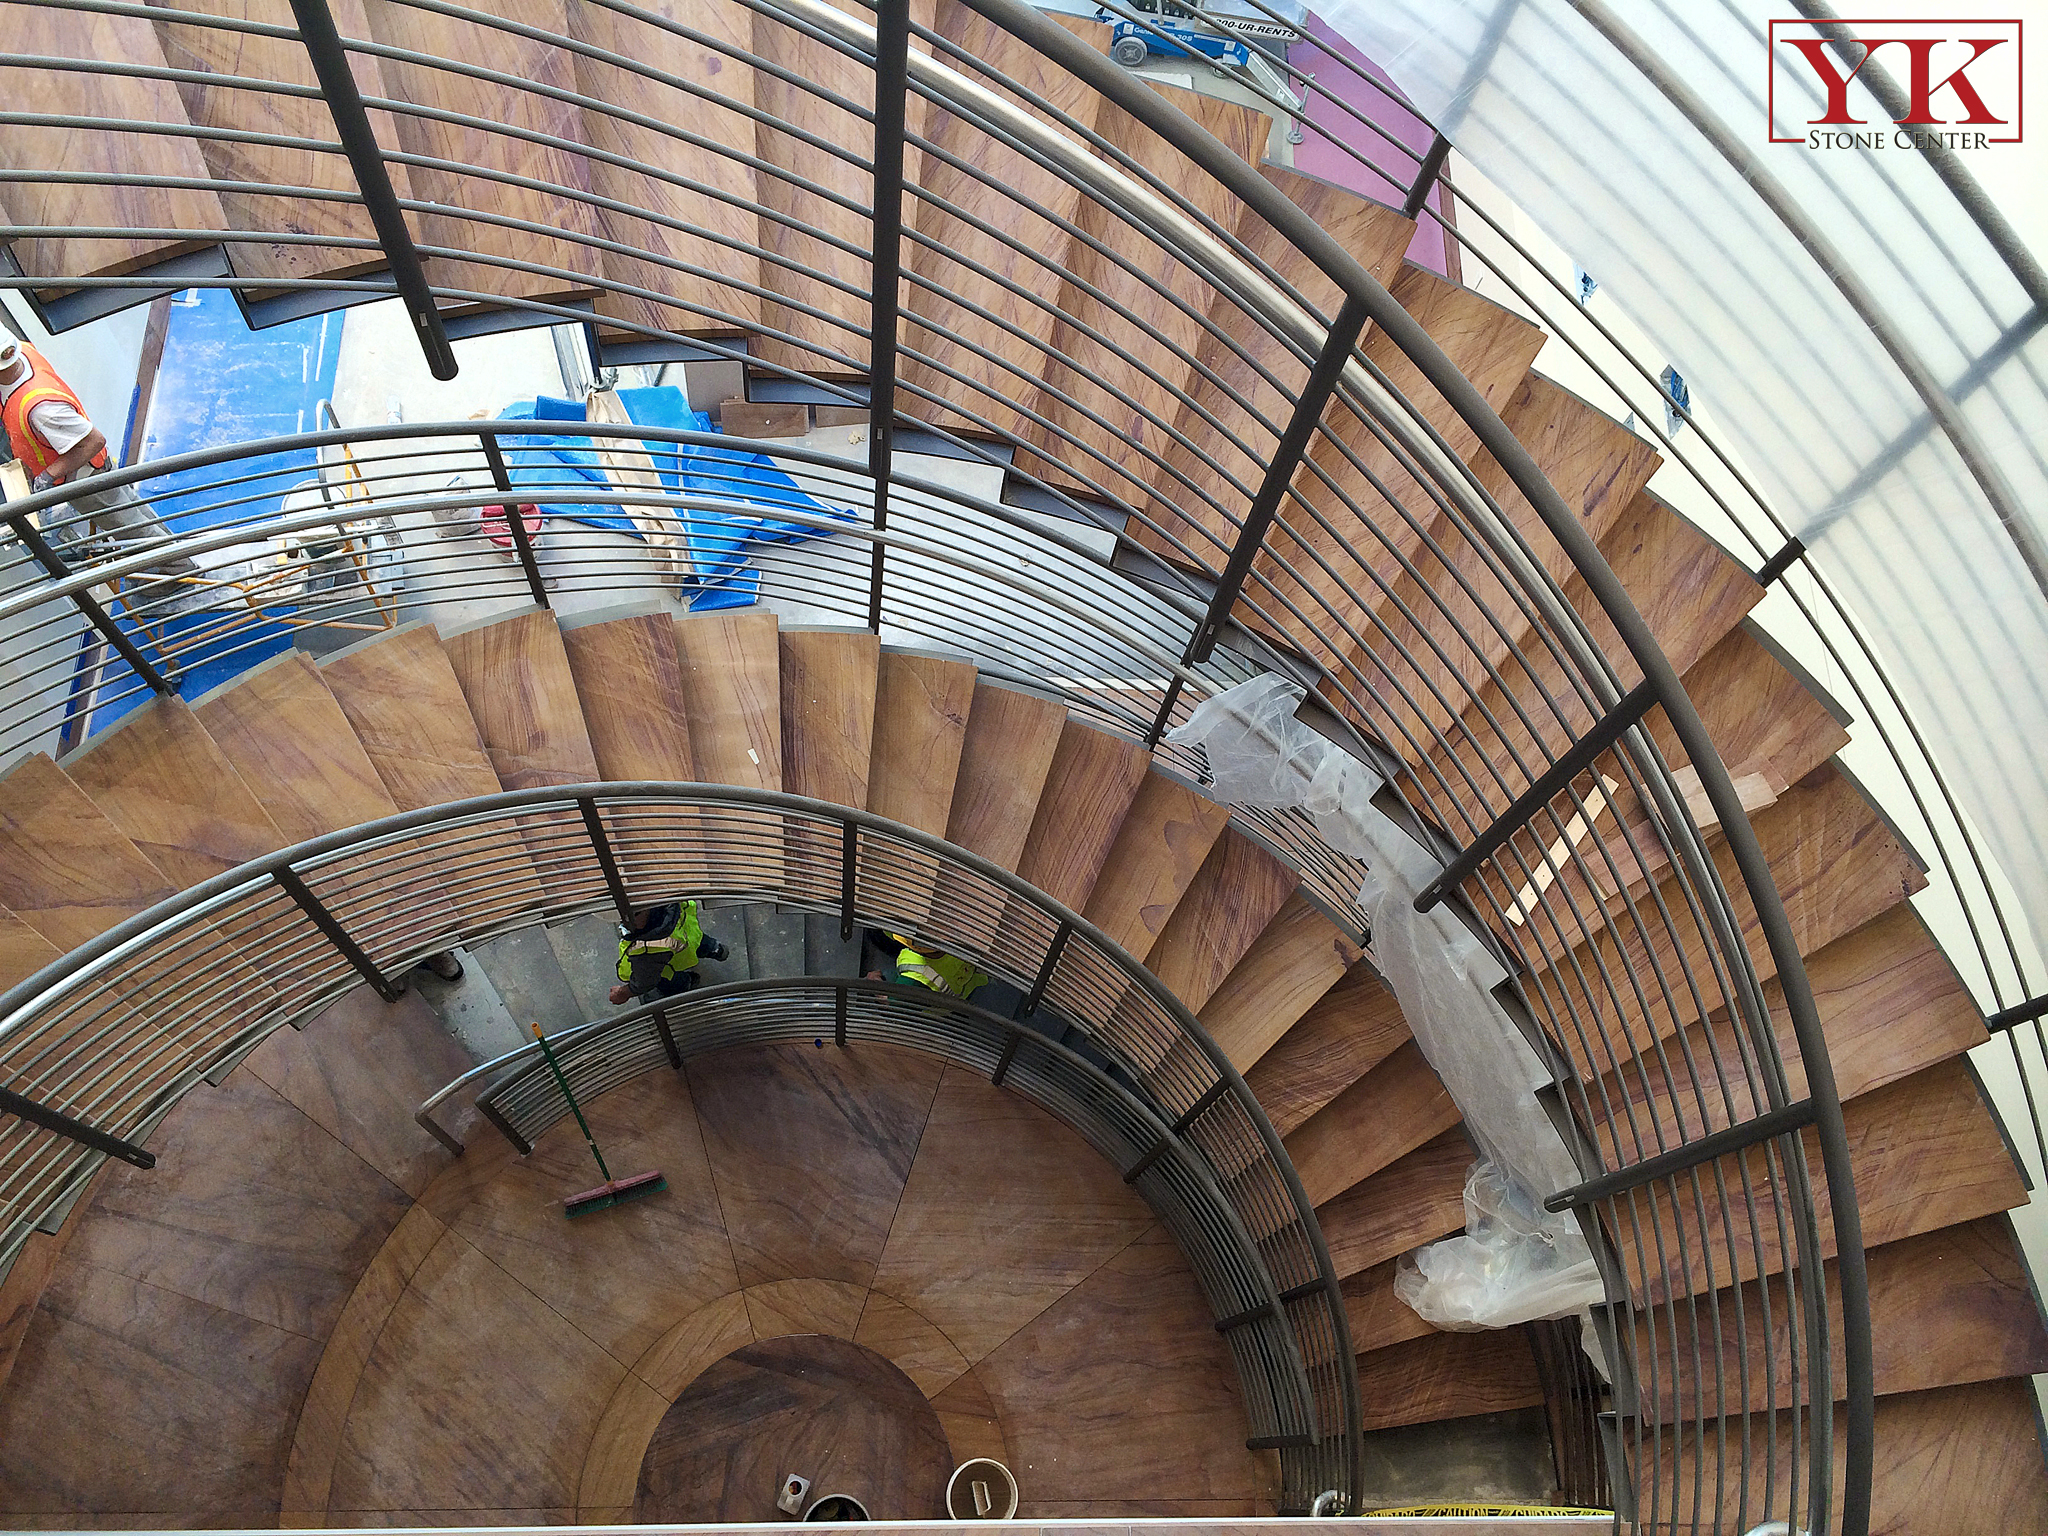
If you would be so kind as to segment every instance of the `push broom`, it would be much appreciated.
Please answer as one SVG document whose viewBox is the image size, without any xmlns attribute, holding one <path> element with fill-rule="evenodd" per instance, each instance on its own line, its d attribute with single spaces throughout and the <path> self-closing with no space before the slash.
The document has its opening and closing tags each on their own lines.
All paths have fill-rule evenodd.
<svg viewBox="0 0 2048 1536">
<path fill-rule="evenodd" d="M 658 1169 L 620 1179 L 612 1177 L 586 1119 L 540 1025 L 536 1023 L 531 1027 L 547 1064 L 571 1109 L 605 1181 L 601 1185 L 571 1196 L 564 1201 L 565 1215 L 572 1219 L 666 1190 L 666 1179 Z"/>
</svg>

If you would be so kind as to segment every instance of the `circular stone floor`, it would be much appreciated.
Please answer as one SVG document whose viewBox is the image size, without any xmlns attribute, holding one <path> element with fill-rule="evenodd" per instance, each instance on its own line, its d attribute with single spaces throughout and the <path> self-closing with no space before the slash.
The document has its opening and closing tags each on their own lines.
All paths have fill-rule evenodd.
<svg viewBox="0 0 2048 1536">
<path fill-rule="evenodd" d="M 708 1367 L 663 1414 L 642 1461 L 633 1518 L 636 1523 L 726 1523 L 788 1519 L 774 1505 L 783 1478 L 792 1473 L 811 1481 L 806 1504 L 828 1494 L 850 1494 L 880 1521 L 943 1519 L 945 1486 L 954 1460 L 937 1413 L 914 1382 L 881 1354 L 849 1341 L 815 1333 L 772 1338 L 743 1347 Z"/>
</svg>

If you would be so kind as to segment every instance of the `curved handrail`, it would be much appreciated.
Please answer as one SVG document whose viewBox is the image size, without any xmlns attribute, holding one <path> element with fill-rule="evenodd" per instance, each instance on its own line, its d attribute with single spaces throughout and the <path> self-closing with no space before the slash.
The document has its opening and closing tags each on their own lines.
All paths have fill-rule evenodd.
<svg viewBox="0 0 2048 1536">
<path fill-rule="evenodd" d="M 539 920 L 524 897 L 470 919 L 470 891 L 450 871 L 482 860 L 494 882 L 476 895 L 515 900 L 527 865 L 560 888 L 578 874 L 586 890 L 541 905 L 551 918 L 610 904 L 622 913 L 682 894 L 744 893 L 910 928 L 1049 1002 L 1175 1116 L 1173 1136 L 1214 1158 L 1189 1131 L 1219 1126 L 1218 1113 L 1250 1133 L 1300 1232 L 1333 1357 L 1315 1352 L 1336 1373 L 1350 1498 L 1361 1485 L 1358 1390 L 1339 1280 L 1310 1202 L 1281 1140 L 1234 1066 L 1188 1009 L 1100 928 L 1007 870 L 972 852 L 872 813 L 798 795 L 723 785 L 638 781 L 514 790 L 410 811 L 284 848 L 206 880 L 113 927 L 0 995 L 0 1047 L 15 1065 L 14 1087 L 80 1127 L 133 1142 L 191 1088 L 275 1030 L 307 1017 L 362 980 L 389 992 L 391 976 L 433 950 Z M 191 984 L 193 943 L 216 966 L 232 967 L 245 944 L 283 945 L 285 915 L 298 942 L 321 945 L 344 961 L 319 984 L 261 1007 L 212 1048 L 166 1062 L 155 1084 L 120 1081 L 128 1115 L 112 1121 L 97 1102 L 46 1078 L 75 1072 L 81 1014 L 97 999 L 140 1052 L 153 1036 L 150 983 Z M 7 1174 L 27 1120 L 0 1126 L 0 1255 L 11 1256 L 36 1223 L 80 1186 L 97 1162 L 80 1139 L 70 1175 L 25 1206 Z M 863 893 L 909 869 L 914 882 L 961 876 L 973 885 L 925 911 L 879 905 Z M 706 884 L 683 890 L 648 883 L 678 874 L 646 851 L 645 815 L 668 811 L 657 832 L 688 845 Z M 1304 1289 L 1278 1281 L 1273 1230 L 1242 1240 L 1266 1286 L 1262 1305 L 1281 1320 Z M 370 895 L 371 922 L 352 922 L 369 889 L 408 889 L 452 900 L 451 914 L 400 915 Z M 1253 1165 L 1230 1157 L 1228 1170 L 1211 1167 L 1218 1189 L 1235 1186 L 1263 1227 L 1270 1219 L 1246 1179 Z M 1053 935 L 1028 969 L 1004 937 L 1028 929 Z M 1191 1048 L 1206 1071 L 1197 1090 L 1179 1053 L 1173 1079 L 1160 1075 L 1178 1045 Z M 719 813 L 737 813 L 729 861 L 718 880 Z M 795 871 L 829 869 L 837 892 L 798 880 Z M 1154 1055 L 1147 1019 L 1169 1028 L 1173 1039 Z M 1303 1364 L 1303 1403 L 1319 1399 Z M 180 1021 L 189 1034 L 205 1017 Z M 1102 1017 L 1082 1005 L 1100 999 Z"/>
</svg>

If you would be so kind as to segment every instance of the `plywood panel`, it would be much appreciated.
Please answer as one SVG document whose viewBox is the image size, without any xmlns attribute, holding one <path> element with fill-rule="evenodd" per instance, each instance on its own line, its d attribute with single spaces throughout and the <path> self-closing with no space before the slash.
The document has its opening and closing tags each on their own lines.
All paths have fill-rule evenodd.
<svg viewBox="0 0 2048 1536">
<path fill-rule="evenodd" d="M 2024 1377 L 2048 1368 L 2048 1337 L 2008 1220 L 1989 1217 L 1877 1247 L 1867 1253 L 1875 1390 L 1880 1396 L 2007 1377 Z M 1791 1404 L 1811 1389 L 1809 1379 L 1792 1382 L 1794 1362 L 1809 1368 L 1803 1336 L 1795 1348 L 1782 1292 L 1776 1293 L 1767 1319 L 1753 1289 L 1738 1299 L 1730 1288 L 1717 1293 L 1713 1306 L 1682 1310 L 1677 1320 L 1678 1339 L 1650 1337 L 1646 1319 L 1638 1319 L 1638 1379 L 1658 1383 L 1646 1406 L 1667 1423 L 1691 1414 L 1696 1392 L 1714 1398 L 1717 1374 L 1733 1398 L 1729 1411 L 1759 1412 Z M 1842 1315 L 1837 1265 L 1826 1265 L 1830 1339 L 1839 1339 Z M 1833 1351 L 1832 1394 L 1838 1402 L 1846 1396 L 1845 1364 L 1838 1349 Z"/>
<path fill-rule="evenodd" d="M 22 761 L 0 783 L 0 901 L 56 948 L 65 952 L 175 893 L 165 876 L 76 784 L 40 752 Z"/>
<path fill-rule="evenodd" d="M 1135 955 L 1147 954 L 1228 823 L 1229 808 L 1154 770 L 1146 775 L 1125 816 L 1083 913 L 1115 942 Z"/>
<path fill-rule="evenodd" d="M 985 681 L 976 682 L 946 833 L 946 839 L 1014 872 L 1020 861 L 1066 724 L 1064 704 Z"/>
<path fill-rule="evenodd" d="M 697 770 L 705 781 L 776 790 L 782 787 L 779 654 L 775 616 L 762 610 L 737 610 L 678 618 L 674 626 L 682 662 L 685 706 Z"/>
<path fill-rule="evenodd" d="M 1463 1192 L 1468 1170 L 1478 1157 L 1462 1129 L 1452 1129 L 1316 1209 L 1337 1275 L 1350 1276 L 1463 1227 Z"/>
<path fill-rule="evenodd" d="M 1412 1039 L 1287 1136 L 1285 1144 L 1311 1201 L 1320 1205 L 1460 1122 L 1460 1112 Z"/>
<path fill-rule="evenodd" d="M 285 843 L 295 843 L 394 814 L 397 806 L 318 669 L 304 653 L 292 651 L 251 672 L 230 687 L 203 699 L 194 709 L 194 715 L 267 812 Z"/>
<path fill-rule="evenodd" d="M 1183 439 L 1170 442 L 1165 453 L 1172 478 L 1161 477 L 1161 496 L 1149 510 L 1163 533 L 1186 545 L 1197 563 L 1215 572 L 1223 569 L 1237 529 L 1199 498 L 1204 491 L 1241 516 L 1262 479 L 1309 371 L 1235 300 L 1218 294 L 1208 317 L 1229 342 L 1204 334 L 1194 353 L 1215 380 L 1197 370 L 1189 380 L 1190 401 L 1180 406 L 1175 424 Z M 1261 172 L 1382 282 L 1393 276 L 1413 234 L 1414 224 L 1394 210 L 1315 177 L 1268 163 Z M 1241 210 L 1236 235 L 1327 317 L 1335 317 L 1344 299 L 1334 282 L 1248 206 Z M 1132 535 L 1170 559 L 1188 563 L 1167 539 L 1136 523 Z M 1285 393 L 1268 380 L 1268 374 L 1285 385 Z"/>
<path fill-rule="evenodd" d="M 1432 505 L 1429 494 L 1412 480 L 1354 412 L 1326 412 L 1325 428 L 1293 482 L 1295 491 L 1320 518 L 1288 506 L 1267 540 L 1244 599 L 1265 609 L 1277 627 L 1310 653 L 1336 664 L 1352 659 L 1331 615 L 1350 624 L 1370 641 L 1373 634 L 1369 611 L 1380 581 L 1390 585 L 1401 573 L 1394 551 L 1413 556 L 1421 538 L 1371 485 L 1374 475 L 1400 503 L 1420 516 Z M 1513 396 L 1542 344 L 1542 332 L 1527 320 L 1410 262 L 1404 262 L 1388 288 L 1496 411 Z M 1478 439 L 1392 342 L 1375 330 L 1361 348 L 1460 456 L 1474 451 Z M 1316 629 L 1333 638 L 1327 643 L 1314 639 L 1286 614 L 1282 599 L 1295 601 Z M 1337 580 L 1321 571 L 1312 555 L 1329 562 Z M 1365 602 L 1337 590 L 1338 580 Z M 1241 607 L 1239 616 L 1258 622 Z"/>
<path fill-rule="evenodd" d="M 358 202 L 224 190 L 217 194 L 229 228 L 241 231 L 315 236 L 309 244 L 259 240 L 229 242 L 230 266 L 240 276 L 285 278 L 343 274 L 383 265 L 372 221 Z M 166 63 L 177 69 L 271 81 L 294 87 L 318 87 L 307 50 L 294 39 L 183 23 L 171 18 L 182 12 L 288 27 L 295 25 L 286 0 L 181 0 L 176 10 L 161 9 L 154 23 Z M 192 124 L 205 129 L 266 134 L 297 141 L 334 141 L 337 133 L 330 112 L 321 98 L 187 83 L 175 87 Z M 196 143 L 210 173 L 222 183 L 315 188 L 356 196 L 359 187 L 342 154 L 208 137 Z M 379 59 L 356 52 L 349 57 L 358 89 L 368 99 L 385 97 Z M 368 25 L 358 0 L 342 0 L 330 8 L 343 38 L 366 37 Z M 387 172 L 400 199 L 411 196 L 407 165 L 386 161 Z M 388 113 L 371 114 L 378 133 L 388 138 L 395 130 Z M 351 248 L 328 242 L 370 240 L 369 248 Z M 410 227 L 418 234 L 417 216 L 406 215 Z"/>
<path fill-rule="evenodd" d="M 905 221 L 931 242 L 906 246 L 905 265 L 940 291 L 917 285 L 906 290 L 905 345 L 932 361 L 905 357 L 901 375 L 908 391 L 924 390 L 962 404 L 997 430 L 1019 434 L 1033 430 L 1017 403 L 1030 403 L 1045 372 L 1061 286 L 1060 267 L 1070 259 L 1071 236 L 1053 220 L 1072 221 L 1082 199 L 1078 189 L 950 111 L 932 108 L 927 132 L 935 144 L 965 170 L 938 156 L 923 159 L 921 184 L 930 198 L 908 198 Z M 957 0 L 940 0 L 936 13 L 941 33 L 1020 86 L 1019 106 L 1046 121 L 1063 112 L 1092 125 L 1098 99 L 1092 89 Z M 901 408 L 922 419 L 975 429 L 963 416 L 908 392 Z M 1091 42 L 1104 34 L 1097 22 L 1054 14 L 1050 18 Z M 1009 239 L 992 237 L 939 205 L 941 201 L 993 226 Z M 1002 92 L 991 78 L 961 61 L 948 61 L 971 79 Z M 962 294 L 995 319 L 984 318 L 941 295 Z M 969 262 L 1017 285 L 1021 294 L 981 276 Z M 992 362 L 953 337 L 962 337 L 1001 360 Z"/>
<path fill-rule="evenodd" d="M 945 834 L 976 681 L 972 664 L 913 654 L 888 653 L 881 656 L 875 704 L 873 749 L 867 809 L 938 837 Z"/>
<path fill-rule="evenodd" d="M 1540 1406 L 1544 1398 L 1526 1335 L 1519 1328 L 1465 1333 L 1435 1333 L 1378 1351 L 1359 1360 L 1363 1426 L 1367 1431 Z"/>
<path fill-rule="evenodd" d="M 1068 720 L 1063 726 L 1028 839 L 1015 870 L 1025 881 L 1076 910 L 1084 906 L 1146 771 L 1150 755 L 1137 743 Z"/>
<path fill-rule="evenodd" d="M 696 779 L 673 619 L 664 612 L 563 628 L 562 640 L 599 776 L 611 781 L 666 780 L 689 782 Z"/>
<path fill-rule="evenodd" d="M 55 182 L 9 184 L 5 189 L 5 216 L 15 224 L 206 232 L 223 228 L 223 211 L 211 190 Z M 207 180 L 209 170 L 193 140 L 180 134 L 124 133 L 89 127 L 13 127 L 8 130 L 8 164 L 22 170 Z M 11 111 L 183 126 L 188 120 L 174 85 L 95 69 L 38 68 L 25 65 L 0 70 Z M 150 68 L 164 66 L 162 47 L 148 20 L 30 5 L 9 6 L 8 47 L 12 53 Z M 11 250 L 26 274 L 43 279 L 126 271 L 191 247 L 185 240 L 94 238 L 74 240 L 43 238 L 15 241 Z"/>
<path fill-rule="evenodd" d="M 1069 361 L 1050 365 L 1039 407 L 1052 425 L 1032 434 L 1038 453 L 1018 455 L 1018 467 L 1072 483 L 1079 473 L 1135 501 L 1156 473 L 1145 452 L 1160 453 L 1169 444 L 1176 408 L 1172 397 L 1185 388 L 1214 290 L 1168 250 L 1142 236 L 1121 214 L 1087 200 L 1074 220 L 1083 233 L 1121 260 L 1079 241 L 1072 249 L 1072 278 L 1063 285 L 1053 345 Z M 1242 205 L 1218 183 L 1120 109 L 1106 102 L 1097 110 L 1096 131 L 1223 227 L 1234 228 Z M 1260 158 L 1270 126 L 1269 118 L 1244 106 L 1177 89 L 1154 88 L 1249 162 Z M 1151 335 L 1118 314 L 1119 309 L 1139 318 Z M 1111 339 L 1113 347 L 1091 337 L 1090 330 Z"/>
<path fill-rule="evenodd" d="M 582 241 L 599 234 L 598 218 L 590 203 L 472 175 L 414 167 L 409 181 L 417 198 L 446 206 L 450 212 L 421 217 L 421 232 L 428 244 L 478 253 L 478 262 L 429 261 L 428 276 L 438 285 L 502 295 L 554 295 L 580 290 L 598 272 L 598 254 Z M 442 60 L 469 62 L 567 92 L 577 87 L 572 55 L 555 46 L 477 22 L 385 0 L 361 0 L 372 41 Z M 583 112 L 568 102 L 472 78 L 444 67 L 387 59 L 381 62 L 382 80 L 392 99 L 416 107 L 466 114 L 484 123 L 529 130 L 573 143 L 583 142 Z M 589 192 L 588 162 L 582 155 L 500 133 L 493 127 L 465 127 L 396 112 L 392 149 L 535 180 L 578 192 Z M 559 36 L 569 32 L 566 0 L 502 0 L 494 15 Z M 473 210 L 525 220 L 561 235 L 528 233 L 467 218 Z M 489 258 L 533 263 L 549 270 L 541 275 L 489 265 Z"/>
<path fill-rule="evenodd" d="M 864 631 L 784 630 L 780 632 L 780 706 L 783 782 L 788 792 L 855 808 L 868 807 L 872 753 L 877 741 L 877 689 L 882 660 L 877 637 Z"/>
<path fill-rule="evenodd" d="M 1253 1066 L 1361 956 L 1363 952 L 1305 897 L 1296 892 L 1286 903 L 1197 1016 L 1227 1057 L 1242 1072 Z"/>
<path fill-rule="evenodd" d="M 1373 1068 L 1411 1035 L 1397 1001 L 1367 965 L 1354 965 L 1244 1074 L 1249 1088 L 1281 1135 L 1285 1136 Z"/>
<path fill-rule="evenodd" d="M 443 645 L 500 784 L 509 790 L 594 782 L 600 777 L 559 628 L 551 612 L 537 610 L 444 637 Z"/>
<path fill-rule="evenodd" d="M 1163 985 L 1193 1011 L 1199 1011 L 1257 939 L 1299 883 L 1297 873 L 1233 827 L 1226 827 L 1143 960 Z"/>
<path fill-rule="evenodd" d="M 747 11 L 706 0 L 658 0 L 638 8 L 656 21 L 630 17 L 603 5 L 575 3 L 567 8 L 571 37 L 643 65 L 645 73 L 581 54 L 573 58 L 575 85 L 582 94 L 623 109 L 618 115 L 585 106 L 581 114 L 585 138 L 597 151 L 669 173 L 661 177 L 593 157 L 588 170 L 592 192 L 647 215 L 607 208 L 596 215 L 608 240 L 663 260 L 648 260 L 607 249 L 599 258 L 603 279 L 671 299 L 672 305 L 640 295 L 612 294 L 599 305 L 602 313 L 662 330 L 688 334 L 732 330 L 759 321 L 759 271 L 755 170 L 738 158 L 755 152 L 755 124 L 740 109 L 752 105 L 756 72 L 735 60 L 751 47 L 753 26 Z M 682 131 L 710 144 L 686 143 Z"/>
</svg>

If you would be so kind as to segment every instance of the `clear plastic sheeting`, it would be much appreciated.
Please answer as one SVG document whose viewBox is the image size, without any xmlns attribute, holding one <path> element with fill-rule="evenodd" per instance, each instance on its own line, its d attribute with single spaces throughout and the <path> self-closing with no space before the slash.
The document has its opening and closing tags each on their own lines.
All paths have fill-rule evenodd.
<svg viewBox="0 0 2048 1536">
<path fill-rule="evenodd" d="M 1574 1314 L 1603 1299 L 1603 1290 L 1576 1218 L 1543 1212 L 1542 1199 L 1580 1179 L 1573 1159 L 1536 1096 L 1551 1075 L 1493 994 L 1507 972 L 1447 905 L 1417 913 L 1415 894 L 1441 871 L 1437 859 L 1371 803 L 1384 781 L 1372 770 L 1295 718 L 1306 690 L 1284 677 L 1268 673 L 1203 701 L 1167 739 L 1203 748 L 1216 797 L 1239 805 L 1305 810 L 1330 846 L 1365 863 L 1369 872 L 1359 903 L 1370 917 L 1372 953 L 1419 1047 L 1443 1082 L 1483 1155 L 1466 1187 L 1466 1235 L 1420 1250 L 1402 1299 L 1439 1327 L 1484 1328 Z"/>
</svg>

